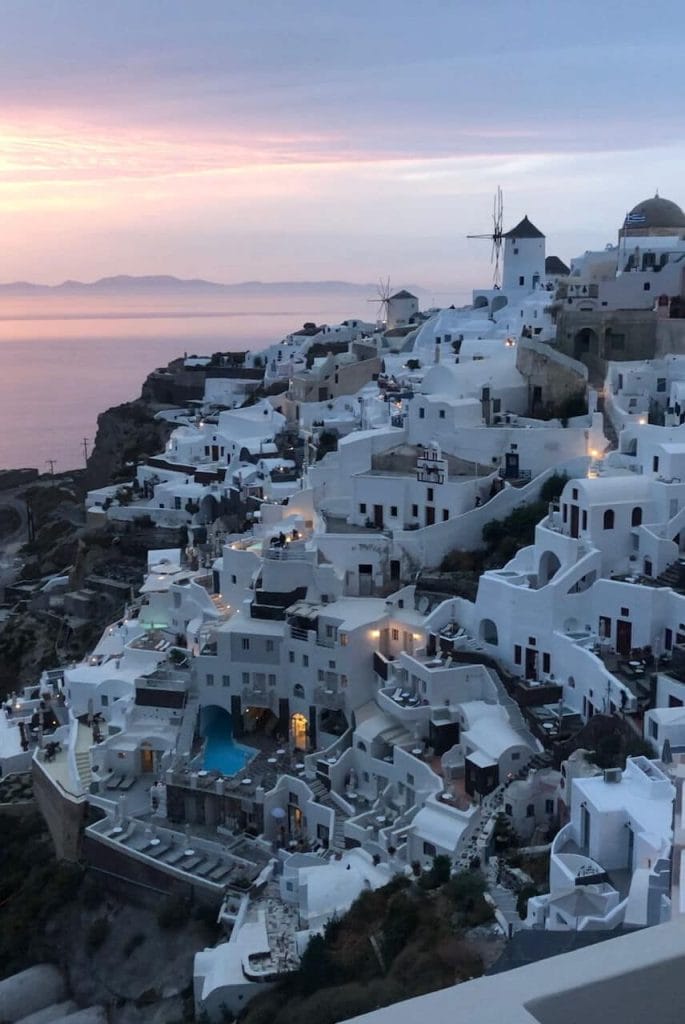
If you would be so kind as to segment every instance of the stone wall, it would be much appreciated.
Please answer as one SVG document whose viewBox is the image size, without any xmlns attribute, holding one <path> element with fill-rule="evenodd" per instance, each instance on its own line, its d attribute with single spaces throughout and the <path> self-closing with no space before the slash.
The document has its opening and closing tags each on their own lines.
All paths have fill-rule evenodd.
<svg viewBox="0 0 685 1024">
<path fill-rule="evenodd" d="M 516 364 L 517 369 L 526 379 L 528 387 L 528 410 L 531 415 L 534 411 L 534 405 L 556 405 L 586 389 L 588 376 L 587 367 L 582 363 L 546 344 L 529 339 L 521 339 L 518 346 Z M 536 393 L 536 387 L 541 390 Z"/>
<path fill-rule="evenodd" d="M 85 800 L 78 801 L 60 793 L 56 786 L 48 779 L 39 765 L 34 762 L 32 768 L 33 787 L 34 797 L 47 826 L 54 844 L 57 860 L 78 861 L 81 855 L 81 836 L 87 804 Z"/>
<path fill-rule="evenodd" d="M 651 359 L 655 357 L 657 346 L 657 326 L 659 322 L 655 312 L 651 310 L 576 311 L 563 309 L 558 313 L 556 343 L 557 350 L 574 359 L 578 360 L 588 367 L 590 383 L 601 384 L 605 378 L 607 362 Z"/>
</svg>

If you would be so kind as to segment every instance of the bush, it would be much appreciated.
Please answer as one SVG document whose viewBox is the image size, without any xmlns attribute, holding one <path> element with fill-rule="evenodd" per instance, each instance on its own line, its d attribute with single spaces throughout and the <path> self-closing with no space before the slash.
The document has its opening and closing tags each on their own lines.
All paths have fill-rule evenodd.
<svg viewBox="0 0 685 1024">
<path fill-rule="evenodd" d="M 565 485 L 569 479 L 568 474 L 555 472 L 543 483 L 540 492 L 540 500 L 547 503 L 558 500 Z"/>
<path fill-rule="evenodd" d="M 103 944 L 109 935 L 110 927 L 109 920 L 104 916 L 95 919 L 88 929 L 86 937 L 86 943 L 89 951 L 92 953 L 98 950 Z"/>
<path fill-rule="evenodd" d="M 383 925 L 383 951 L 387 961 L 392 961 L 405 945 L 417 927 L 419 918 L 418 910 L 414 901 L 402 892 L 391 898 Z"/>
</svg>

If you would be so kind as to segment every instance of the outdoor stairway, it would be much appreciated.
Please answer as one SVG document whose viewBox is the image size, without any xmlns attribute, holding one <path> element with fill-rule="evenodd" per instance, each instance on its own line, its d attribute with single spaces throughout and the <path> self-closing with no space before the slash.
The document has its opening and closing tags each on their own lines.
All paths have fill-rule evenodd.
<svg viewBox="0 0 685 1024">
<path fill-rule="evenodd" d="M 331 798 L 327 789 L 318 779 L 306 781 L 314 795 L 315 801 L 333 811 L 334 815 L 334 821 L 333 832 L 329 842 L 329 850 L 342 850 L 345 848 L 344 825 L 344 820 L 339 810 L 334 802 Z"/>
<path fill-rule="evenodd" d="M 325 803 L 325 799 L 328 795 L 328 791 L 321 781 L 317 779 L 311 780 L 306 780 L 306 781 L 314 796 L 315 801 L 321 803 Z"/>
<path fill-rule="evenodd" d="M 90 755 L 88 751 L 77 751 L 75 755 L 76 766 L 78 774 L 83 790 L 88 793 L 91 781 L 91 774 Z"/>
<path fill-rule="evenodd" d="M 670 587 L 677 590 L 681 587 L 681 576 L 676 563 L 672 563 L 656 578 L 656 582 L 666 587 Z"/>
</svg>

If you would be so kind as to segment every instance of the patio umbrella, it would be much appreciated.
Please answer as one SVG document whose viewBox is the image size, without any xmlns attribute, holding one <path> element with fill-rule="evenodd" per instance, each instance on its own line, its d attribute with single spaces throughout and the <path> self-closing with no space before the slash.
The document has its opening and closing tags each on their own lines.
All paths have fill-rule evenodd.
<svg viewBox="0 0 685 1024">
<path fill-rule="evenodd" d="M 283 819 L 286 817 L 286 813 L 284 809 L 278 806 L 272 808 L 270 813 L 273 818 L 278 819 Z"/>
</svg>

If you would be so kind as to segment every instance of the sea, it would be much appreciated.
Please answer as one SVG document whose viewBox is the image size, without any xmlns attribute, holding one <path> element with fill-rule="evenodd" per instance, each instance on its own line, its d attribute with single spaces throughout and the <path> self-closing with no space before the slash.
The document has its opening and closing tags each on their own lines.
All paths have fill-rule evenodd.
<svg viewBox="0 0 685 1024">
<path fill-rule="evenodd" d="M 85 453 L 92 449 L 99 412 L 138 397 L 147 374 L 178 356 L 247 349 L 260 350 L 302 326 L 305 321 L 332 323 L 355 316 L 373 321 L 376 307 L 368 307 L 366 297 L 316 291 L 311 295 L 204 295 L 191 298 L 166 294 L 138 296 L 61 296 L 0 297 L 0 468 L 36 467 L 40 472 L 63 472 L 84 466 Z"/>
</svg>

